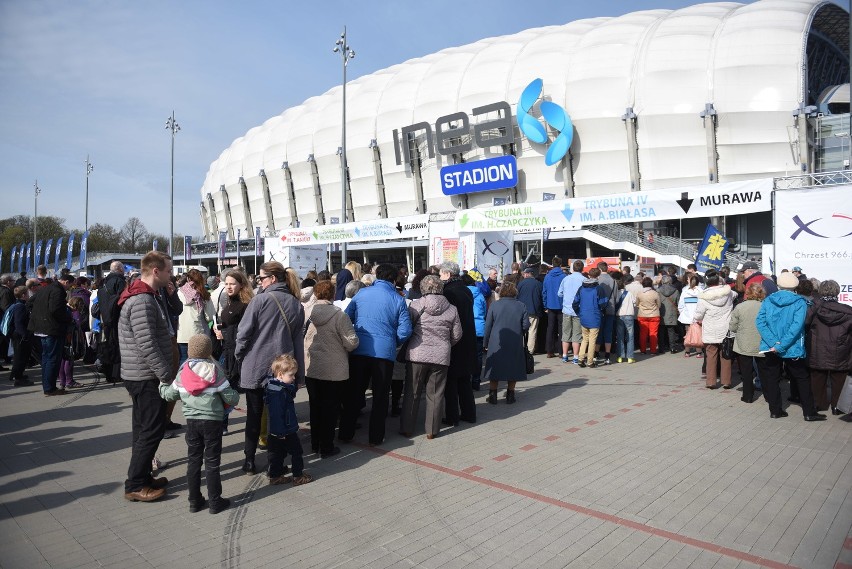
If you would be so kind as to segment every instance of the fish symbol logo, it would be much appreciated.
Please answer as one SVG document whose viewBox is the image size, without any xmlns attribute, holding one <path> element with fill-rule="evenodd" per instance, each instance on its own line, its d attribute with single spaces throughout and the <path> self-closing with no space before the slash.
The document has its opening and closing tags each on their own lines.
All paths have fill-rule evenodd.
<svg viewBox="0 0 852 569">
<path fill-rule="evenodd" d="M 550 101 L 542 100 L 539 106 L 542 115 L 548 125 L 559 132 L 558 136 L 552 141 L 545 155 L 545 161 L 548 166 L 555 164 L 566 155 L 573 141 L 573 124 L 569 115 L 561 106 Z M 529 113 L 539 99 L 543 88 L 543 79 L 537 78 L 527 85 L 521 94 L 517 110 L 517 120 L 520 130 L 533 142 L 544 145 L 549 139 L 547 131 L 540 121 Z"/>
</svg>

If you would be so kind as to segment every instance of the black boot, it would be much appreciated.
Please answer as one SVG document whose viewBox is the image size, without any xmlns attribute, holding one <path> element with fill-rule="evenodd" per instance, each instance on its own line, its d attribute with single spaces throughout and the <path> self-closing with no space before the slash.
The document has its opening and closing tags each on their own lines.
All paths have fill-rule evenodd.
<svg viewBox="0 0 852 569">
<path fill-rule="evenodd" d="M 487 403 L 492 404 L 496 405 L 497 403 L 497 390 L 489 390 L 489 394 L 487 398 Z"/>
<path fill-rule="evenodd" d="M 506 400 L 507 404 L 513 404 L 516 402 L 515 395 L 515 391 L 513 390 L 507 390 L 506 395 Z"/>
</svg>

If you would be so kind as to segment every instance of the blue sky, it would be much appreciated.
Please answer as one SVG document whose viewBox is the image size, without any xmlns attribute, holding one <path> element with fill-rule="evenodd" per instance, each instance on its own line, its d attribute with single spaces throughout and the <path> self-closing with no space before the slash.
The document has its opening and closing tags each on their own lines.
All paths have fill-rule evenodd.
<svg viewBox="0 0 852 569">
<path fill-rule="evenodd" d="M 64 217 L 70 229 L 84 227 L 85 160 L 88 153 L 95 168 L 90 178 L 89 223 L 104 222 L 120 227 L 130 215 L 139 217 L 149 230 L 166 234 L 169 226 L 170 135 L 164 124 L 174 108 L 179 125 L 175 153 L 175 231 L 198 236 L 200 189 L 210 165 L 232 141 L 269 118 L 341 82 L 340 58 L 331 50 L 345 23 L 356 57 L 348 69 L 350 79 L 448 47 L 466 44 L 483 38 L 590 17 L 615 16 L 643 9 L 673 9 L 697 3 L 684 0 L 514 1 L 465 2 L 445 0 L 426 2 L 331 1 L 309 2 L 261 1 L 162 1 L 130 2 L 83 0 L 1 0 L 0 15 L 0 218 L 33 212 L 33 185 L 36 178 L 41 189 L 39 213 Z"/>
</svg>

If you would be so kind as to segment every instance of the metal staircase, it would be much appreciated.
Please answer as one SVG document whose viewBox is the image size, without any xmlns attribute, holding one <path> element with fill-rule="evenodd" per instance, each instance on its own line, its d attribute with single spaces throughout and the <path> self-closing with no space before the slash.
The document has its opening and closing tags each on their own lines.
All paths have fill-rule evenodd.
<svg viewBox="0 0 852 569">
<path fill-rule="evenodd" d="M 592 234 L 589 240 L 597 242 L 593 235 L 603 237 L 608 243 L 599 244 L 624 250 L 642 256 L 661 258 L 661 262 L 671 262 L 683 267 L 694 262 L 697 253 L 696 248 L 693 244 L 683 241 L 679 238 L 654 234 L 652 239 L 649 232 L 639 230 L 632 226 L 620 224 L 599 225 L 585 226 L 583 229 Z M 726 263 L 731 269 L 735 269 L 741 263 L 745 262 L 748 258 L 729 252 L 726 256 Z"/>
</svg>

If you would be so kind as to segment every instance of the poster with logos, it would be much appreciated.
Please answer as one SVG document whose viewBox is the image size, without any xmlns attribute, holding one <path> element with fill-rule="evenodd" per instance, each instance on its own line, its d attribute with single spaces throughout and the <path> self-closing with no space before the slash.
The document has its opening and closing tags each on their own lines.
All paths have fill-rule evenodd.
<svg viewBox="0 0 852 569">
<path fill-rule="evenodd" d="M 839 301 L 852 306 L 852 204 L 849 199 L 851 185 L 794 190 L 775 190 L 775 253 L 774 262 L 776 274 L 785 269 L 791 270 L 797 266 L 809 277 L 815 277 L 821 281 L 829 279 L 837 281 L 840 286 Z"/>
<path fill-rule="evenodd" d="M 264 261 L 276 261 L 281 263 L 286 267 L 291 267 L 296 270 L 300 278 L 304 278 L 306 273 L 311 270 L 319 271 L 327 269 L 327 246 L 320 245 L 288 246 L 280 238 L 266 238 L 264 246 Z"/>
<path fill-rule="evenodd" d="M 483 275 L 487 275 L 490 269 L 496 269 L 500 278 L 511 270 L 514 253 L 514 235 L 512 231 L 497 231 L 493 232 L 480 232 L 473 234 L 475 253 L 475 265 Z"/>
</svg>

